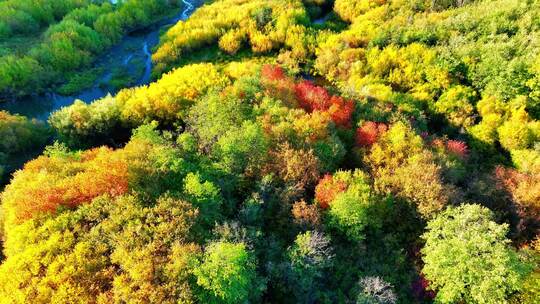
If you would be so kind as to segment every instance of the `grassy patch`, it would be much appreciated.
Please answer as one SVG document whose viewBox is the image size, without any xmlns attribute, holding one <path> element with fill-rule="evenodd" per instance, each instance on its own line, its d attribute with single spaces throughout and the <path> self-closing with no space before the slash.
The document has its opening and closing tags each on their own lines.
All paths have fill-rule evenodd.
<svg viewBox="0 0 540 304">
<path fill-rule="evenodd" d="M 72 95 L 86 89 L 92 88 L 94 85 L 97 79 L 103 72 L 103 68 L 95 68 L 85 71 L 79 72 L 76 74 L 74 74 L 70 77 L 68 77 L 68 81 L 57 89 L 57 92 L 62 95 Z"/>
<path fill-rule="evenodd" d="M 144 72 L 145 64 L 143 60 L 139 58 L 135 58 L 130 61 L 129 66 L 119 65 L 113 69 L 112 75 L 109 81 L 103 85 L 108 87 L 116 91 L 124 87 L 135 85 L 140 78 Z"/>
</svg>

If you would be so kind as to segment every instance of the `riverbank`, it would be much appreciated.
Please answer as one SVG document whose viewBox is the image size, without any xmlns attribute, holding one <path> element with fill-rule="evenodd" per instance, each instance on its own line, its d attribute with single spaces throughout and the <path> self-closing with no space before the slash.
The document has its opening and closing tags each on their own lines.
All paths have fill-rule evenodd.
<svg viewBox="0 0 540 304">
<path fill-rule="evenodd" d="M 76 100 L 81 100 L 88 103 L 107 95 L 116 93 L 120 88 L 137 86 L 146 84 L 150 82 L 152 69 L 151 50 L 158 44 L 161 32 L 181 20 L 187 19 L 204 1 L 198 0 L 182 0 L 184 5 L 177 13 L 143 28 L 135 29 L 125 36 L 120 42 L 104 53 L 94 62 L 93 66 L 88 68 L 86 73 L 81 73 L 75 81 L 86 81 L 90 83 L 87 88 L 74 94 L 62 95 L 56 92 L 50 92 L 35 96 L 29 96 L 0 104 L 0 110 L 5 110 L 13 114 L 18 114 L 28 117 L 46 121 L 52 112 L 56 111 L 63 107 L 71 105 Z"/>
</svg>

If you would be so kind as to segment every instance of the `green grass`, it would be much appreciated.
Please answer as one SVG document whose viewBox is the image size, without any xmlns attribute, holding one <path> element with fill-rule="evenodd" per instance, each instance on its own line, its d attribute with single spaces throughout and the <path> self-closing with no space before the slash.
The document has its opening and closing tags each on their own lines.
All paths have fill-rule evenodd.
<svg viewBox="0 0 540 304">
<path fill-rule="evenodd" d="M 64 95 L 72 95 L 83 90 L 88 89 L 93 87 L 99 75 L 103 73 L 103 68 L 95 68 L 84 71 L 81 71 L 73 74 L 73 76 L 69 77 L 66 83 L 62 85 L 56 90 L 59 94 Z"/>
<path fill-rule="evenodd" d="M 137 81 L 144 74 L 145 64 L 143 60 L 139 58 L 131 59 L 130 65 L 131 69 L 123 65 L 119 65 L 113 69 L 113 72 L 110 80 L 106 83 L 101 84 L 101 86 L 112 88 L 114 90 L 118 90 L 122 88 L 134 85 Z"/>
</svg>

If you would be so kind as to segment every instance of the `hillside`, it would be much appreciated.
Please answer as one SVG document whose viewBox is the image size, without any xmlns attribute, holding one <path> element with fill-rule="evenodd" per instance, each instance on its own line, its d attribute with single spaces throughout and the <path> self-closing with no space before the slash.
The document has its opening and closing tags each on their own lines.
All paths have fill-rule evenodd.
<svg viewBox="0 0 540 304">
<path fill-rule="evenodd" d="M 519 304 L 540 303 L 540 0 L 259 0 L 170 1 L 156 0 L 94 1 L 79 0 L 43 1 L 0 0 L 0 115 L 0 190 L 3 257 L 0 266 L 0 303 L 348 303 L 371 304 L 422 303 L 502 303 Z"/>
</svg>

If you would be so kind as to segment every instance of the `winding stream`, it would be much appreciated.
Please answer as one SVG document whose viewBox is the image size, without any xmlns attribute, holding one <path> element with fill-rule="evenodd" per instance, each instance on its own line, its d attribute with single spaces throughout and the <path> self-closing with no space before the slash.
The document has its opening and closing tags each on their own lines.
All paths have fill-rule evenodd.
<svg viewBox="0 0 540 304">
<path fill-rule="evenodd" d="M 151 50 L 158 44 L 161 30 L 178 22 L 187 19 L 203 1 L 197 0 L 182 0 L 185 6 L 180 13 L 171 18 L 167 18 L 148 27 L 131 33 L 124 37 L 121 42 L 104 53 L 96 60 L 93 67 L 100 69 L 100 75 L 92 88 L 84 90 L 75 95 L 65 96 L 54 93 L 31 97 L 16 101 L 0 104 L 0 110 L 6 110 L 14 114 L 20 114 L 32 118 L 47 120 L 51 113 L 70 105 L 76 100 L 81 100 L 88 103 L 106 96 L 108 93 L 115 94 L 117 89 L 108 85 L 115 74 L 121 71 L 122 75 L 131 79 L 128 87 L 144 85 L 150 83 L 152 67 Z"/>
</svg>

